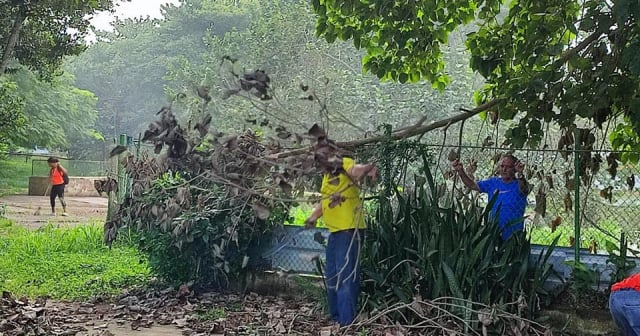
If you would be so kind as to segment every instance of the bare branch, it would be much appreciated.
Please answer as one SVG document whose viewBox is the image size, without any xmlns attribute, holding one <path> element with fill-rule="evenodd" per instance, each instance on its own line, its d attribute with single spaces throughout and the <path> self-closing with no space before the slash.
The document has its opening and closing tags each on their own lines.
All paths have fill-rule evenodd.
<svg viewBox="0 0 640 336">
<path fill-rule="evenodd" d="M 481 105 L 464 113 L 462 113 L 452 117 L 443 119 L 426 125 L 417 126 L 415 125 L 410 127 L 397 130 L 392 132 L 391 136 L 391 140 L 397 140 L 404 139 L 419 135 L 460 121 L 465 120 L 491 108 L 500 102 L 497 98 L 487 103 Z M 349 148 L 361 146 L 386 140 L 389 138 L 385 135 L 345 142 L 338 142 L 337 146 L 344 148 Z M 302 148 L 270 155 L 267 158 L 274 159 L 279 159 L 310 152 L 310 146 Z"/>
</svg>

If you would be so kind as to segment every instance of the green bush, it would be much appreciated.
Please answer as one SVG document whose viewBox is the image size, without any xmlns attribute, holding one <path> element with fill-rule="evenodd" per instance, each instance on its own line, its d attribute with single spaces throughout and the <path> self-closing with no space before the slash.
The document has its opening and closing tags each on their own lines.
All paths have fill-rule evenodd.
<svg viewBox="0 0 640 336">
<path fill-rule="evenodd" d="M 219 289 L 243 282 L 246 273 L 266 267 L 260 253 L 268 249 L 273 227 L 284 222 L 286 210 L 283 206 L 275 206 L 270 209 L 269 220 L 260 220 L 250 206 L 238 206 L 232 203 L 227 196 L 227 190 L 213 182 L 198 181 L 198 187 L 191 187 L 188 181 L 194 182 L 198 178 L 191 177 L 185 173 L 175 173 L 167 172 L 151 182 L 150 188 L 134 200 L 129 198 L 121 208 L 117 216 L 121 222 L 120 230 L 131 234 L 138 243 L 139 250 L 148 256 L 150 269 L 168 283 L 179 284 L 192 281 L 201 286 L 212 286 Z"/>
<path fill-rule="evenodd" d="M 453 304 L 459 299 L 491 305 L 517 302 L 523 292 L 529 304 L 529 314 L 533 313 L 537 296 L 541 285 L 551 272 L 550 265 L 538 269 L 530 260 L 530 242 L 524 233 L 516 234 L 504 243 L 500 237 L 497 224 L 489 219 L 488 213 L 491 203 L 484 209 L 472 204 L 465 206 L 455 200 L 450 208 L 442 208 L 433 178 L 428 168 L 428 162 L 425 157 L 423 172 L 427 181 L 426 185 L 418 185 L 413 192 L 404 194 L 394 191 L 393 197 L 380 197 L 376 218 L 368 224 L 367 236 L 362 255 L 362 264 L 364 283 L 363 288 L 367 311 L 382 311 L 396 303 L 408 303 L 416 298 L 427 299 L 450 297 Z M 411 312 L 399 312 L 395 318 L 406 321 Z M 539 264 L 544 265 L 549 255 L 549 250 L 546 255 L 539 258 Z M 463 310 L 455 310 L 463 319 Z M 470 313 L 466 308 L 464 314 Z"/>
</svg>

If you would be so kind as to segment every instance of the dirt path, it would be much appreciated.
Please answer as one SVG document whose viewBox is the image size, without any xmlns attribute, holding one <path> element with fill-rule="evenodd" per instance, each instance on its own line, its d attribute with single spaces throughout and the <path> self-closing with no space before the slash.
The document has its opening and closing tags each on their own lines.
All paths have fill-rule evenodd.
<svg viewBox="0 0 640 336">
<path fill-rule="evenodd" d="M 0 198 L 0 211 L 5 211 L 4 216 L 18 224 L 29 228 L 36 229 L 49 223 L 62 226 L 70 226 L 87 223 L 93 220 L 103 221 L 106 217 L 108 202 L 107 197 L 66 197 L 68 216 L 51 216 L 50 209 L 49 198 L 44 196 L 34 196 L 14 195 Z"/>
</svg>

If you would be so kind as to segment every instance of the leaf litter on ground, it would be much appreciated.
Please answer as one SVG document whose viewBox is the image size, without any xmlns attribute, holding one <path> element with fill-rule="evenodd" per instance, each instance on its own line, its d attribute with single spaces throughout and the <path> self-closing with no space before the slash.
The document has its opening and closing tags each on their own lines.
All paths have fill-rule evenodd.
<svg viewBox="0 0 640 336">
<path fill-rule="evenodd" d="M 228 334 L 245 335 L 263 334 L 276 335 L 286 334 L 301 335 L 317 335 L 322 327 L 332 324 L 316 308 L 318 302 L 288 299 L 272 296 L 263 296 L 253 293 L 245 295 L 236 294 L 206 293 L 195 295 L 191 292 L 186 295 L 173 288 L 163 290 L 147 291 L 139 290 L 126 293 L 112 300 L 97 297 L 87 302 L 56 302 L 40 298 L 32 302 L 26 298 L 15 299 L 10 292 L 4 292 L 0 304 L 0 336 L 33 335 L 109 335 L 108 325 L 130 325 L 132 330 L 151 328 L 155 325 L 174 326 L 184 335 L 224 335 Z M 225 313 L 215 318 L 203 318 L 201 312 L 217 308 Z"/>
</svg>

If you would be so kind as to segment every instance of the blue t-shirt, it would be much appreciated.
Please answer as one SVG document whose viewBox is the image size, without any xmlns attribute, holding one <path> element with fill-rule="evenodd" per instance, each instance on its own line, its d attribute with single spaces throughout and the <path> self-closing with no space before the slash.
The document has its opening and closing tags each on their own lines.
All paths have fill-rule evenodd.
<svg viewBox="0 0 640 336">
<path fill-rule="evenodd" d="M 487 193 L 490 199 L 497 193 L 496 200 L 491 210 L 492 215 L 496 215 L 499 209 L 499 215 L 498 222 L 503 240 L 507 240 L 511 236 L 513 232 L 524 230 L 524 219 L 523 219 L 525 208 L 527 204 L 527 196 L 520 191 L 519 184 L 515 179 L 507 183 L 503 182 L 501 178 L 497 177 L 493 177 L 488 179 L 476 182 L 480 192 Z"/>
</svg>

